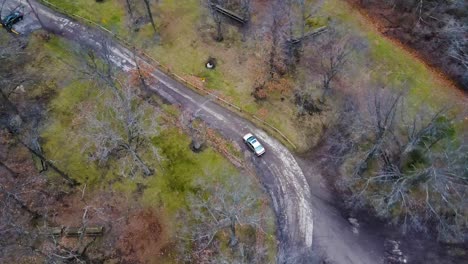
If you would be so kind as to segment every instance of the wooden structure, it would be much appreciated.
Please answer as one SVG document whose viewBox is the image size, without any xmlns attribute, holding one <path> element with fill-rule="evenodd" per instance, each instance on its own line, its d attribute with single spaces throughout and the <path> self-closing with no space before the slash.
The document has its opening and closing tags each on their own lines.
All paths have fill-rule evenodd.
<svg viewBox="0 0 468 264">
<path fill-rule="evenodd" d="M 61 236 L 70 237 L 79 237 L 83 236 L 92 237 L 102 236 L 102 235 L 104 231 L 104 227 L 102 226 L 94 226 L 92 227 L 84 227 L 86 228 L 80 227 L 54 227 L 50 229 L 49 234 L 54 237 L 63 237 Z"/>
<path fill-rule="evenodd" d="M 213 4 L 212 7 L 213 8 L 218 12 L 233 20 L 234 20 L 242 24 L 246 24 L 248 21 L 247 19 L 239 15 L 234 12 L 222 7 L 222 6 L 215 4 Z"/>
<path fill-rule="evenodd" d="M 305 34 L 303 37 L 299 38 L 295 38 L 287 40 L 289 43 L 294 45 L 298 44 L 302 41 L 320 34 L 326 32 L 327 28 L 326 26 L 323 26 Z"/>
</svg>

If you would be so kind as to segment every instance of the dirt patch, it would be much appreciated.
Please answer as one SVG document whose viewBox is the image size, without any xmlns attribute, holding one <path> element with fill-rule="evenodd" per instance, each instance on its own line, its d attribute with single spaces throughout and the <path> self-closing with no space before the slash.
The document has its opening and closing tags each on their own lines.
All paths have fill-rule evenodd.
<svg viewBox="0 0 468 264">
<path fill-rule="evenodd" d="M 205 84 L 205 78 L 198 77 L 193 75 L 186 75 L 182 77 L 190 83 L 193 84 L 197 87 L 201 88 L 206 89 Z"/>
<path fill-rule="evenodd" d="M 122 260 L 129 263 L 148 263 L 152 258 L 153 260 L 157 257 L 161 257 L 164 253 L 163 249 L 167 241 L 167 235 L 165 229 L 160 220 L 160 214 L 153 210 L 149 209 L 143 209 L 136 212 L 129 217 L 124 227 L 117 246 L 118 250 L 122 255 Z"/>
</svg>

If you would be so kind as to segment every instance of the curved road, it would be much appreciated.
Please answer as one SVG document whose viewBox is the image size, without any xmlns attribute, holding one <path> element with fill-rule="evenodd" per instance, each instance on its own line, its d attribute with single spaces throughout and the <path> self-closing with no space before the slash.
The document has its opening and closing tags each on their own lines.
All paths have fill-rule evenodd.
<svg viewBox="0 0 468 264">
<path fill-rule="evenodd" d="M 313 203 L 310 189 L 307 180 L 293 155 L 282 144 L 248 121 L 215 103 L 208 97 L 201 96 L 158 70 L 156 70 L 151 74 L 160 81 L 150 88 L 170 103 L 179 105 L 184 109 L 197 114 L 211 127 L 217 130 L 225 137 L 234 141 L 241 142 L 241 137 L 248 132 L 253 132 L 264 144 L 267 150 L 264 156 L 257 158 L 251 155 L 250 160 L 254 166 L 259 177 L 266 190 L 270 195 L 274 211 L 277 218 L 279 248 L 278 263 L 311 263 L 303 259 L 312 251 L 313 225 Z M 129 50 L 108 37 L 105 33 L 85 26 L 31 0 L 45 29 L 104 55 L 105 50 L 102 43 L 107 43 L 111 61 L 122 70 L 127 72 L 135 67 L 133 56 Z M 345 258 L 338 258 L 330 257 L 340 263 L 367 263 L 372 264 L 380 262 L 373 254 L 354 254 L 355 246 L 352 239 L 336 239 L 331 245 L 326 248 L 327 254 L 345 256 Z M 22 3 L 25 7 L 25 20 L 15 26 L 16 32 L 27 33 L 41 27 L 24 0 L 8 0 L 5 11 Z M 319 222 L 327 223 L 336 216 L 332 214 L 318 217 Z M 347 226 L 337 226 L 337 235 L 342 228 Z M 348 252 L 333 252 L 343 250 Z M 340 247 L 340 243 L 347 246 Z M 357 246 L 361 252 L 361 247 Z"/>
</svg>

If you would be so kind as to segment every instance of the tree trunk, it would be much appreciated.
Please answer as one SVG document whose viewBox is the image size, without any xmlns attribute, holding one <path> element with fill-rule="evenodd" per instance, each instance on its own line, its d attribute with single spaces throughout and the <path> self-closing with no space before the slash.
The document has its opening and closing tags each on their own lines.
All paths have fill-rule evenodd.
<svg viewBox="0 0 468 264">
<path fill-rule="evenodd" d="M 328 73 L 327 73 L 323 75 L 323 90 L 321 98 L 322 103 L 323 102 L 325 102 L 325 98 L 330 92 L 330 86 L 331 78 Z"/>
<path fill-rule="evenodd" d="M 37 219 L 41 217 L 41 215 L 37 212 L 28 207 L 25 203 L 16 197 L 17 196 L 7 191 L 4 187 L 0 185 L 0 191 L 4 193 L 7 197 L 11 198 L 16 204 L 20 206 L 20 208 L 28 213 L 35 219 Z"/>
<path fill-rule="evenodd" d="M 143 0 L 145 4 L 147 10 L 148 16 L 152 25 L 154 32 L 157 33 L 157 31 L 153 17 L 150 4 L 150 0 Z"/>
<path fill-rule="evenodd" d="M 141 158 L 135 151 L 131 150 L 130 150 L 132 155 L 133 155 L 135 161 L 138 162 L 138 163 L 142 169 L 145 176 L 149 176 L 153 175 L 154 171 L 150 167 L 145 164 Z"/>
<path fill-rule="evenodd" d="M 369 161 L 379 152 L 380 152 L 382 143 L 383 143 L 383 134 L 377 141 L 369 152 L 366 156 L 357 167 L 356 172 L 355 170 L 354 176 L 357 177 L 355 176 L 361 177 L 365 170 L 367 169 Z"/>
<path fill-rule="evenodd" d="M 222 27 L 221 18 L 217 18 L 219 19 L 216 22 L 217 28 L 217 32 L 216 41 L 220 42 L 223 41 L 224 38 L 222 32 Z"/>
<path fill-rule="evenodd" d="M 276 63 L 278 59 L 279 51 L 278 53 L 279 45 L 279 30 L 280 25 L 279 24 L 279 20 L 280 18 L 275 15 L 273 17 L 272 29 L 271 27 L 272 44 L 269 58 L 270 78 L 273 79 L 277 70 L 277 66 Z"/>
<path fill-rule="evenodd" d="M 139 77 L 140 82 L 142 86 L 145 90 L 148 90 L 148 86 L 145 79 L 143 75 L 139 64 L 137 60 L 136 53 L 135 49 L 133 52 L 134 59 L 136 66 Z"/>
<path fill-rule="evenodd" d="M 67 183 L 70 187 L 74 187 L 80 184 L 75 180 L 69 177 L 66 173 L 62 171 L 58 168 L 52 163 L 45 158 L 44 156 L 37 152 L 33 149 L 20 140 L 20 143 L 25 147 L 33 154 L 46 164 L 46 165 L 50 167 L 56 172 L 63 178 L 67 181 Z"/>
<path fill-rule="evenodd" d="M 42 155 L 43 155 L 43 152 L 41 147 L 37 139 L 38 138 L 35 138 L 31 140 L 31 144 L 30 145 L 33 150 L 38 153 Z M 48 167 L 46 162 L 45 161 L 41 159 L 41 167 L 42 167 L 40 171 L 41 172 L 47 171 Z"/>
<path fill-rule="evenodd" d="M 13 111 L 14 113 L 18 115 L 20 114 L 19 111 L 14 103 L 11 102 L 8 95 L 1 89 L 0 90 L 1 99 L 0 101 L 5 108 L 4 109 L 6 108 L 6 110 L 2 110 L 2 112 L 5 111 L 5 112 L 9 111 Z"/>
<path fill-rule="evenodd" d="M 231 235 L 229 243 L 230 248 L 231 247 L 235 247 L 238 243 L 238 241 L 236 235 L 236 231 L 235 227 L 236 221 L 235 217 L 231 217 L 230 220 L 230 231 Z"/>
<path fill-rule="evenodd" d="M 43 23 L 35 9 L 33 7 L 30 1 L 31 0 L 26 0 L 26 1 L 30 7 L 32 11 L 39 23 L 43 29 L 46 29 Z"/>
<path fill-rule="evenodd" d="M 126 4 L 127 6 L 128 12 L 130 16 L 131 23 L 133 24 L 134 20 L 133 22 L 133 11 L 130 0 L 126 0 Z"/>
<path fill-rule="evenodd" d="M 307 19 L 306 9 L 306 5 L 305 0 L 303 0 L 300 2 L 301 14 L 301 40 L 299 44 L 298 42 L 298 48 L 299 54 L 301 57 L 304 51 L 304 47 L 303 43 L 305 36 L 305 31 Z"/>
<path fill-rule="evenodd" d="M 293 26 L 293 24 L 291 16 L 292 10 L 292 2 L 288 0 L 288 39 L 291 40 L 286 42 L 287 48 L 287 52 L 286 63 L 289 71 L 291 72 L 293 71 L 294 63 L 295 49 L 294 45 L 291 41 L 294 39 Z"/>
</svg>

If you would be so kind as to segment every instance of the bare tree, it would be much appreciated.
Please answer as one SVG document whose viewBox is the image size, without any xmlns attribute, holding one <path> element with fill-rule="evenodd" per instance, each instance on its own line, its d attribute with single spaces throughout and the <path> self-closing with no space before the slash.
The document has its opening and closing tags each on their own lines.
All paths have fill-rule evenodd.
<svg viewBox="0 0 468 264">
<path fill-rule="evenodd" d="M 44 200 L 47 192 L 43 191 L 44 178 L 36 175 L 26 176 L 19 173 L 10 171 L 3 175 L 0 170 L 0 261 L 7 261 L 17 259 L 17 255 L 28 256 L 33 256 L 37 254 L 34 249 L 38 238 L 41 236 L 34 225 L 40 222 L 45 216 L 42 210 L 46 203 Z"/>
<path fill-rule="evenodd" d="M 71 262 L 75 261 L 79 263 L 94 263 L 93 259 L 88 256 L 87 252 L 90 246 L 96 241 L 97 237 L 86 237 L 85 232 L 82 232 L 73 243 L 64 243 L 58 238 L 54 236 L 49 236 L 49 240 L 44 243 L 48 244 L 42 252 L 46 257 L 47 260 L 54 263 L 59 262 Z M 83 210 L 84 212 L 81 219 L 81 224 L 80 229 L 83 231 L 86 229 L 88 220 L 88 212 L 89 209 L 87 205 Z"/>
<path fill-rule="evenodd" d="M 447 25 L 444 30 L 445 34 L 449 40 L 450 44 L 449 48 L 447 51 L 447 56 L 457 63 L 460 67 L 462 69 L 459 74 L 461 77 L 462 83 L 468 84 L 468 38 L 467 34 L 468 30 L 468 25 L 459 22 L 453 19 L 452 19 L 447 22 Z"/>
<path fill-rule="evenodd" d="M 129 78 L 122 81 L 117 74 L 117 70 L 113 65 L 111 50 L 104 39 L 102 47 L 102 57 L 98 58 L 91 50 L 85 55 L 81 65 L 77 67 L 70 65 L 75 71 L 81 73 L 84 78 L 96 81 L 103 89 L 99 99 L 103 100 L 90 107 L 87 103 L 83 105 L 78 120 L 84 120 L 87 132 L 79 135 L 87 140 L 87 144 L 83 145 L 83 151 L 92 153 L 90 159 L 102 165 L 106 164 L 109 159 L 116 158 L 119 162 L 120 174 L 133 177 L 142 171 L 145 176 L 153 175 L 154 171 L 141 155 L 149 151 L 158 159 L 157 151 L 150 142 L 150 137 L 157 134 L 157 127 L 155 113 L 151 106 L 139 98 L 139 88 L 145 89 L 154 79 L 150 77 L 149 69 L 138 61 L 135 52 L 133 55 L 137 66 L 131 73 Z M 104 108 L 98 107 L 100 103 Z"/>
<path fill-rule="evenodd" d="M 203 124 L 201 119 L 197 115 L 196 113 L 192 113 L 185 111 L 180 116 L 180 122 L 186 129 L 186 130 L 192 139 L 191 146 L 194 151 L 200 151 L 203 147 L 206 141 L 206 128 Z"/>
<path fill-rule="evenodd" d="M 133 8 L 134 10 L 133 4 L 134 4 L 132 0 L 126 0 L 126 5 L 128 13 L 129 14 L 132 25 L 134 22 L 134 13 Z"/>
<path fill-rule="evenodd" d="M 369 103 L 367 109 L 368 112 L 363 119 L 357 122 L 355 129 L 357 133 L 361 133 L 365 131 L 366 135 L 365 139 L 369 141 L 371 146 L 365 154 L 363 159 L 359 162 L 353 175 L 360 177 L 365 170 L 367 170 L 370 161 L 377 155 L 378 155 L 384 146 L 385 142 L 395 127 L 395 119 L 402 99 L 403 93 L 393 94 L 385 90 L 379 90 L 369 97 Z"/>
<path fill-rule="evenodd" d="M 86 104 L 82 108 L 82 113 L 86 122 L 86 132 L 81 135 L 86 139 L 87 143 L 83 147 L 83 151 L 88 151 L 92 153 L 90 158 L 99 162 L 101 165 L 106 163 L 112 157 L 116 157 L 121 167 L 121 174 L 126 175 L 136 176 L 141 170 L 145 176 L 153 175 L 154 169 L 148 166 L 141 155 L 144 150 L 150 150 L 154 156 L 158 154 L 149 140 L 152 135 L 156 135 L 157 131 L 157 125 L 155 121 L 154 113 L 148 104 L 140 102 L 134 88 L 121 83 L 119 93 L 101 94 L 103 100 L 102 104 L 105 108 L 100 108 L 96 105 L 90 109 L 86 109 Z"/>
<path fill-rule="evenodd" d="M 77 55 L 76 56 L 81 59 L 79 66 L 69 64 L 68 66 L 76 73 L 79 73 L 83 79 L 92 79 L 100 84 L 104 87 L 112 89 L 114 93 L 118 93 L 118 83 L 115 81 L 117 77 L 115 72 L 119 72 L 112 60 L 112 54 L 109 39 L 101 39 L 102 47 L 100 56 L 91 50 L 87 49 L 84 47 L 78 47 Z"/>
<path fill-rule="evenodd" d="M 208 0 L 207 4 L 209 9 L 210 9 L 212 17 L 214 21 L 216 29 L 216 35 L 215 40 L 219 42 L 223 41 L 224 40 L 223 31 L 222 25 L 223 19 L 220 13 L 216 10 L 215 6 L 217 5 L 221 5 L 225 4 L 225 0 Z"/>
<path fill-rule="evenodd" d="M 67 181 L 70 186 L 74 186 L 79 184 L 65 172 L 61 170 L 59 164 L 53 164 L 44 153 L 40 144 L 40 137 L 39 128 L 42 120 L 45 107 L 43 101 L 35 98 L 30 98 L 24 87 L 37 85 L 43 83 L 41 75 L 31 70 L 27 71 L 24 66 L 28 59 L 28 54 L 23 51 L 18 43 L 14 42 L 5 42 L 0 45 L 2 52 L 0 55 L 3 59 L 0 65 L 0 128 L 6 129 L 22 145 L 41 161 L 43 171 L 50 168 L 56 172 Z"/>
<path fill-rule="evenodd" d="M 26 1 L 31 9 L 31 10 L 40 24 L 43 29 L 46 29 L 45 25 L 42 21 L 37 11 L 31 3 L 31 1 L 30 0 L 26 0 Z"/>
<path fill-rule="evenodd" d="M 348 57 L 351 51 L 350 46 L 350 42 L 346 36 L 342 36 L 335 30 L 330 29 L 324 36 L 321 41 L 321 45 L 320 49 L 321 53 L 321 64 L 322 86 L 323 89 L 322 100 L 324 100 L 326 95 L 330 94 L 331 90 L 331 85 L 332 81 L 336 79 L 339 74 L 343 69 L 348 59 Z"/>
<path fill-rule="evenodd" d="M 251 16 L 252 9 L 251 2 L 253 0 L 240 0 L 240 9 L 241 13 L 246 20 L 249 21 Z"/>
<path fill-rule="evenodd" d="M 288 56 L 288 64 L 293 65 L 294 59 L 299 60 L 302 55 L 304 46 L 304 42 L 306 38 L 312 36 L 311 32 L 307 32 L 312 28 L 308 25 L 310 24 L 310 20 L 317 12 L 323 4 L 323 0 L 318 1 L 294 0 L 288 0 L 288 31 L 288 41 L 285 42 Z"/>
<path fill-rule="evenodd" d="M 148 18 L 149 18 L 153 29 L 155 33 L 157 33 L 157 29 L 154 20 L 151 7 L 152 1 L 153 0 L 143 0 L 147 11 Z"/>
<path fill-rule="evenodd" d="M 389 218 L 394 222 L 400 224 L 404 231 L 411 229 L 414 230 L 427 231 L 432 225 L 437 227 L 439 238 L 460 241 L 465 241 L 468 222 L 465 209 L 468 192 L 468 169 L 465 163 L 467 156 L 467 146 L 459 141 L 455 136 L 454 124 L 455 120 L 446 108 L 435 112 L 419 110 L 416 115 L 408 120 L 407 113 L 403 99 L 402 94 L 393 94 L 388 91 L 373 96 L 373 101 L 369 106 L 369 112 L 360 118 L 354 119 L 354 130 L 357 134 L 352 137 L 362 158 L 355 162 L 355 177 L 345 180 L 346 185 L 350 187 L 353 193 L 350 202 L 356 206 L 366 204 L 371 206 L 378 215 Z"/>
<path fill-rule="evenodd" d="M 468 70 L 468 41 L 464 43 L 462 41 L 458 40 L 453 40 L 452 44 L 449 51 L 449 56 L 457 61 L 467 70 Z"/>
<path fill-rule="evenodd" d="M 276 74 L 282 75 L 286 73 L 286 67 L 285 63 L 287 60 L 287 54 L 285 54 L 284 46 L 287 36 L 287 29 L 288 22 L 286 17 L 284 16 L 288 14 L 283 11 L 288 9 L 288 2 L 279 0 L 273 0 L 271 6 L 271 10 L 273 19 L 270 28 L 270 33 L 271 43 L 269 56 L 267 62 L 269 66 L 270 79 L 274 79 Z"/>
<path fill-rule="evenodd" d="M 447 23 L 443 31 L 445 36 L 449 39 L 450 45 L 447 53 L 450 58 L 454 60 L 462 66 L 465 70 L 465 78 L 468 78 L 468 73 L 466 73 L 468 70 L 468 37 L 465 35 L 468 30 L 468 26 L 453 19 L 450 19 Z"/>
<path fill-rule="evenodd" d="M 240 227 L 245 228 L 249 227 L 254 228 L 257 232 L 261 232 L 259 225 L 261 216 L 257 210 L 259 201 L 255 194 L 251 189 L 247 178 L 238 178 L 234 179 L 231 177 L 228 181 L 223 184 L 217 183 L 213 185 L 206 182 L 200 182 L 199 191 L 188 199 L 193 217 L 196 221 L 196 226 L 189 231 L 189 240 L 196 245 L 197 252 L 200 253 L 209 248 L 222 232 L 228 231 L 230 239 L 228 243 L 229 247 L 233 248 L 238 245 L 239 241 L 237 232 Z"/>
<path fill-rule="evenodd" d="M 0 183 L 0 192 L 2 195 L 2 200 L 5 204 L 7 206 L 11 203 L 13 203 L 25 212 L 31 215 L 32 219 L 36 219 L 42 216 L 35 209 L 32 209 L 21 197 L 21 193 L 26 191 L 24 186 L 28 186 L 32 184 L 31 179 L 28 179 L 28 181 L 20 183 L 15 183 L 13 190 L 8 190 L 8 186 L 7 188 L 5 183 Z"/>
</svg>

